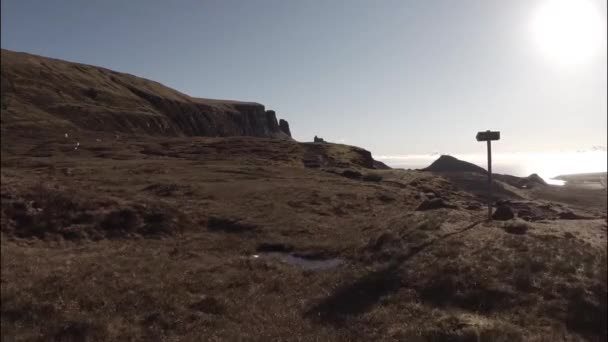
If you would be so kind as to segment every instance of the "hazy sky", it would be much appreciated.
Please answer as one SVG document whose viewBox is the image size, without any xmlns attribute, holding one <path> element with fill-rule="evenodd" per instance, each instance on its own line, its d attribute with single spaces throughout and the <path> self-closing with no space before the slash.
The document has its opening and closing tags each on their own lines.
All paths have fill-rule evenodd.
<svg viewBox="0 0 608 342">
<path fill-rule="evenodd" d="M 544 54 L 533 34 L 532 25 L 544 0 L 362 1 L 355 0 L 297 1 L 282 0 L 214 1 L 164 1 L 2 0 L 1 47 L 100 66 L 155 80 L 193 96 L 261 102 L 290 123 L 294 138 L 309 141 L 315 134 L 327 139 L 365 147 L 375 154 L 461 153 L 482 152 L 485 147 L 474 139 L 477 130 L 493 129 L 502 131 L 502 139 L 494 148 L 501 152 L 587 149 L 594 145 L 606 145 L 607 134 L 606 23 L 606 0 L 590 0 L 603 20 L 601 28 L 604 43 L 581 63 L 563 65 Z M 567 32 L 588 20 L 564 24 Z M 562 50 L 571 52 L 577 47 L 561 46 Z"/>
</svg>

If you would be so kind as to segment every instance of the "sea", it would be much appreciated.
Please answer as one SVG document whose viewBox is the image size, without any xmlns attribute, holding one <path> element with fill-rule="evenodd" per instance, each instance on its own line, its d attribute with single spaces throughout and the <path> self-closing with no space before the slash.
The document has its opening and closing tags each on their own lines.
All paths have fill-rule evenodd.
<svg viewBox="0 0 608 342">
<path fill-rule="evenodd" d="M 560 175 L 600 172 L 607 172 L 608 156 L 607 151 L 578 151 L 576 152 L 531 152 L 497 153 L 492 155 L 492 165 L 493 173 L 506 174 L 522 177 L 535 173 L 551 184 L 558 185 L 565 185 L 564 181 L 553 179 Z M 440 156 L 439 152 L 427 155 L 415 154 L 373 156 L 374 158 L 383 162 L 392 168 L 419 169 L 427 167 Z M 449 154 L 454 157 L 480 166 L 487 169 L 487 154 Z"/>
</svg>

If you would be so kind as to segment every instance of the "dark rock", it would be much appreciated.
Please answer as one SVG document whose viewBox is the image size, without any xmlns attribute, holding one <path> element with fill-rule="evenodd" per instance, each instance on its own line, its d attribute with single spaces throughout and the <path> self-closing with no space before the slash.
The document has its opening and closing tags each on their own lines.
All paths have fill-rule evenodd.
<svg viewBox="0 0 608 342">
<path fill-rule="evenodd" d="M 503 221 L 509 220 L 514 218 L 515 216 L 513 211 L 511 207 L 507 205 L 503 204 L 499 205 L 494 213 L 493 212 L 492 218 L 496 220 Z"/>
<path fill-rule="evenodd" d="M 535 210 L 532 208 L 523 208 L 518 210 L 517 211 L 517 217 L 518 217 L 526 221 L 538 221 L 546 218 L 542 213 L 540 210 Z"/>
<path fill-rule="evenodd" d="M 221 231 L 229 233 L 239 233 L 253 231 L 257 228 L 255 225 L 244 222 L 238 219 L 227 218 L 221 217 L 212 216 L 208 218 L 207 224 L 207 228 L 212 231 Z"/>
<path fill-rule="evenodd" d="M 392 233 L 390 232 L 386 232 L 381 234 L 377 238 L 371 239 L 368 244 L 367 249 L 373 251 L 379 251 L 387 246 L 396 247 L 401 247 L 400 239 Z"/>
<path fill-rule="evenodd" d="M 257 246 L 256 251 L 259 252 L 277 252 L 288 253 L 294 250 L 294 248 L 292 245 L 280 243 L 262 243 Z"/>
<path fill-rule="evenodd" d="M 569 232 L 565 232 L 564 235 L 564 237 L 570 239 L 575 238 L 575 235 L 573 233 Z"/>
<path fill-rule="evenodd" d="M 396 200 L 396 199 L 393 195 L 386 193 L 382 193 L 378 194 L 378 199 L 382 201 L 383 202 L 391 202 Z"/>
<path fill-rule="evenodd" d="M 375 260 L 380 261 L 390 260 L 395 256 L 403 252 L 404 248 L 401 238 L 393 233 L 391 232 L 384 232 L 378 236 L 369 240 L 368 244 L 364 247 L 363 252 L 363 258 L 369 257 Z"/>
<path fill-rule="evenodd" d="M 381 175 L 377 174 L 367 174 L 362 177 L 363 181 L 380 182 L 383 178 Z"/>
<path fill-rule="evenodd" d="M 421 203 L 416 210 L 421 211 L 431 210 L 443 208 L 455 208 L 455 206 L 447 203 L 442 199 L 440 198 L 435 198 L 427 200 L 426 200 Z"/>
<path fill-rule="evenodd" d="M 342 176 L 352 179 L 361 179 L 362 175 L 360 172 L 352 170 L 345 170 L 342 172 Z"/>
<path fill-rule="evenodd" d="M 279 129 L 284 133 L 290 137 L 291 137 L 291 134 L 289 124 L 286 120 L 282 119 L 280 119 L 279 122 Z"/>
<path fill-rule="evenodd" d="M 325 143 L 325 140 L 322 138 L 318 137 L 315 135 L 313 142 L 316 143 Z"/>
<path fill-rule="evenodd" d="M 482 208 L 481 204 L 477 203 L 471 203 L 467 205 L 466 209 L 469 210 L 481 210 Z"/>
<path fill-rule="evenodd" d="M 563 211 L 558 214 L 559 219 L 568 220 L 579 220 L 590 219 L 592 218 L 580 215 L 579 215 L 571 211 Z"/>
<path fill-rule="evenodd" d="M 136 211 L 130 208 L 123 208 L 109 213 L 105 217 L 100 224 L 103 229 L 109 232 L 126 232 L 130 231 L 133 232 L 137 230 L 142 223 L 141 219 Z"/>
<path fill-rule="evenodd" d="M 511 204 L 511 200 L 505 199 L 500 199 L 495 202 L 496 207 L 497 206 L 505 205 L 509 205 Z"/>
<path fill-rule="evenodd" d="M 213 297 L 203 295 L 200 299 L 194 303 L 190 305 L 190 308 L 197 311 L 209 314 L 213 314 L 216 315 L 224 313 L 225 309 L 224 305 L 220 301 Z"/>
<path fill-rule="evenodd" d="M 377 160 L 373 160 L 373 168 L 376 169 L 390 169 L 392 168 L 382 162 Z"/>
</svg>

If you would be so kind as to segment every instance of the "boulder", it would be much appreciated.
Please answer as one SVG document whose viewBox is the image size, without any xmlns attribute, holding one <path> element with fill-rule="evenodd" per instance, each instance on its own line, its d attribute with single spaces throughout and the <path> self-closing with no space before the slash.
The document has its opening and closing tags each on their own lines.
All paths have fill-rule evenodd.
<svg viewBox="0 0 608 342">
<path fill-rule="evenodd" d="M 493 213 L 492 218 L 495 220 L 504 221 L 512 219 L 516 216 L 515 215 L 511 207 L 505 204 L 499 204 L 495 212 Z"/>
</svg>

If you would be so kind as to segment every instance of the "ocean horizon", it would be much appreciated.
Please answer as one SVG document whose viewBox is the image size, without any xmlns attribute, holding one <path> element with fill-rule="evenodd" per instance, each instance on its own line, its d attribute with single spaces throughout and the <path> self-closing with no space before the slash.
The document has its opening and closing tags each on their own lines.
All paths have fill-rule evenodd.
<svg viewBox="0 0 608 342">
<path fill-rule="evenodd" d="M 535 173 L 547 181 L 561 175 L 585 173 L 607 172 L 608 151 L 585 151 L 583 152 L 532 152 L 498 153 L 492 155 L 492 163 L 493 173 L 506 174 L 522 177 Z M 386 155 L 375 156 L 375 159 L 380 160 L 392 168 L 415 169 L 421 169 L 428 166 L 443 154 L 437 153 L 432 154 Z M 451 154 L 443 153 L 474 164 L 487 169 L 487 157 L 486 153 L 472 154 Z"/>
</svg>

